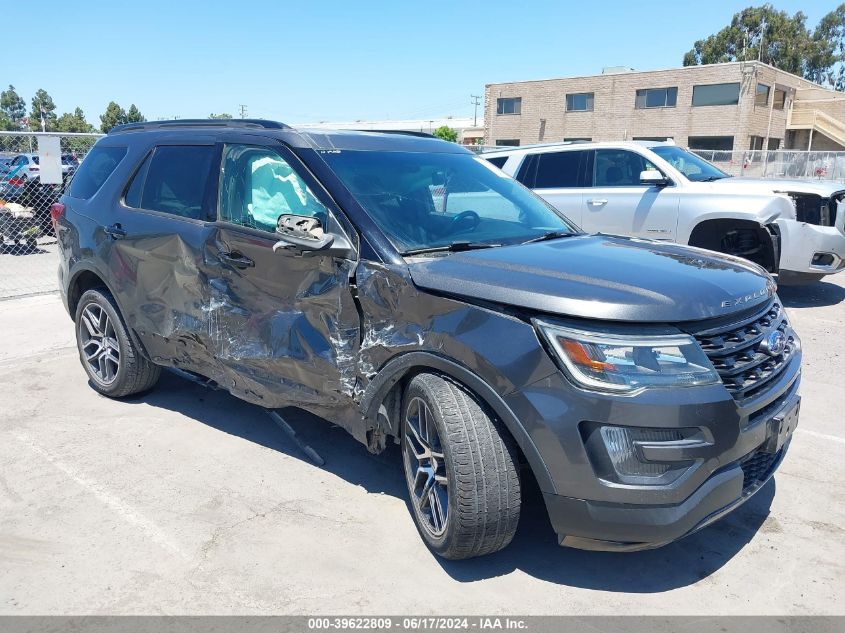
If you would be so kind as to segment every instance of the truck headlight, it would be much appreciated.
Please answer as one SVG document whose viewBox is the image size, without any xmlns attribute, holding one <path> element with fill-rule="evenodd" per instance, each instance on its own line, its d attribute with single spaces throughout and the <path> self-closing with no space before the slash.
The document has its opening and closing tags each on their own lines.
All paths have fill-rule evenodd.
<svg viewBox="0 0 845 633">
<path fill-rule="evenodd" d="M 692 337 L 686 335 L 634 336 L 586 332 L 556 325 L 537 320 L 536 325 L 571 378 L 581 386 L 592 389 L 616 392 L 630 392 L 649 387 L 694 386 L 720 383 L 720 378 L 707 357 Z"/>
</svg>

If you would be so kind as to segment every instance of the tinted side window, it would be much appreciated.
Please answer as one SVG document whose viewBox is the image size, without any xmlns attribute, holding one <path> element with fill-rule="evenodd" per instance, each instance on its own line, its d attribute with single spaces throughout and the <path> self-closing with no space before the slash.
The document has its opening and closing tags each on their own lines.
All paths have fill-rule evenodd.
<svg viewBox="0 0 845 633">
<path fill-rule="evenodd" d="M 507 161 L 508 157 L 506 156 L 502 156 L 500 157 L 496 157 L 486 158 L 486 160 L 497 167 L 501 169 Z"/>
<path fill-rule="evenodd" d="M 68 193 L 71 197 L 85 199 L 91 198 L 102 186 L 127 153 L 127 147 L 111 147 L 95 146 L 87 155 L 75 175 L 70 185 Z"/>
<path fill-rule="evenodd" d="M 220 193 L 219 220 L 274 233 L 279 215 L 288 214 L 319 218 L 323 226 L 327 226 L 328 212 L 325 206 L 318 200 L 305 182 L 280 155 L 269 149 L 244 145 L 227 145 L 224 151 L 222 184 Z"/>
<path fill-rule="evenodd" d="M 142 191 L 153 153 L 149 153 L 146 157 L 139 169 L 137 169 L 127 190 L 125 196 L 124 201 L 127 206 L 135 208 L 140 208 Z"/>
<path fill-rule="evenodd" d="M 534 188 L 547 188 L 579 187 L 579 168 L 581 164 L 581 160 L 585 153 L 584 151 L 567 151 L 565 152 L 553 152 L 538 154 L 539 160 Z"/>
<path fill-rule="evenodd" d="M 656 167 L 642 156 L 634 152 L 623 150 L 596 150 L 594 181 L 596 187 L 633 186 L 640 186 L 640 172 L 648 170 L 656 170 Z"/>
<path fill-rule="evenodd" d="M 126 200 L 127 205 L 143 209 L 162 212 L 193 219 L 204 219 L 203 201 L 215 152 L 215 146 L 158 146 L 153 153 L 136 173 L 127 191 Z"/>
</svg>

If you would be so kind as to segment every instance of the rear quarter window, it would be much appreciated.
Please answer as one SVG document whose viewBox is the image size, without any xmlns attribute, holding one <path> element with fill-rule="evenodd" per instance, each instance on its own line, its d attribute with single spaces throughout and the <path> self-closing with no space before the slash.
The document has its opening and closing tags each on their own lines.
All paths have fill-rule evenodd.
<svg viewBox="0 0 845 633">
<path fill-rule="evenodd" d="M 501 169 L 507 161 L 508 157 L 506 156 L 499 157 L 495 157 L 485 158 L 488 162 Z"/>
<path fill-rule="evenodd" d="M 127 152 L 127 147 L 111 146 L 94 147 L 87 155 L 72 180 L 67 194 L 73 198 L 88 199 L 96 194 L 123 159 Z"/>
</svg>

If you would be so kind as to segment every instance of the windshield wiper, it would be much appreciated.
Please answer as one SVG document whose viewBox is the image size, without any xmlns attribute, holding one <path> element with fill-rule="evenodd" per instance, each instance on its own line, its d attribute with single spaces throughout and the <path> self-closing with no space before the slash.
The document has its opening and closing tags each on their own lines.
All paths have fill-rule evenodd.
<svg viewBox="0 0 845 633">
<path fill-rule="evenodd" d="M 541 235 L 527 240 L 520 244 L 526 244 L 545 241 L 572 236 L 578 234 L 573 232 L 567 231 L 551 231 Z"/>
<path fill-rule="evenodd" d="M 445 245 L 422 248 L 409 250 L 402 253 L 403 256 L 442 252 L 457 252 L 481 249 L 498 247 L 502 244 L 480 242 L 456 241 Z"/>
<path fill-rule="evenodd" d="M 711 182 L 722 179 L 723 179 L 729 176 L 725 176 L 713 175 L 714 176 L 709 176 L 703 179 L 699 180 L 699 182 Z"/>
</svg>

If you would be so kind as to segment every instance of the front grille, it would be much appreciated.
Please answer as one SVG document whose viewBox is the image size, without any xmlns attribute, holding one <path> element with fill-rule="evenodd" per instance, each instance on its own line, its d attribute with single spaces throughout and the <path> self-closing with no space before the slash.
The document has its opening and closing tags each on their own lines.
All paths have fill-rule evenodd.
<svg viewBox="0 0 845 633">
<path fill-rule="evenodd" d="M 743 471 L 743 490 L 744 492 L 757 485 L 766 481 L 773 471 L 775 466 L 779 461 L 783 449 L 774 454 L 763 452 L 759 450 L 752 452 L 740 461 L 740 466 Z"/>
<path fill-rule="evenodd" d="M 715 368 L 726 388 L 737 401 L 753 397 L 765 390 L 767 385 L 783 371 L 797 347 L 795 335 L 780 303 L 774 298 L 760 311 L 740 321 L 719 327 L 694 332 L 695 337 Z M 782 332 L 786 339 L 786 346 L 783 352 L 774 356 L 760 349 L 761 343 L 775 330 Z"/>
</svg>

